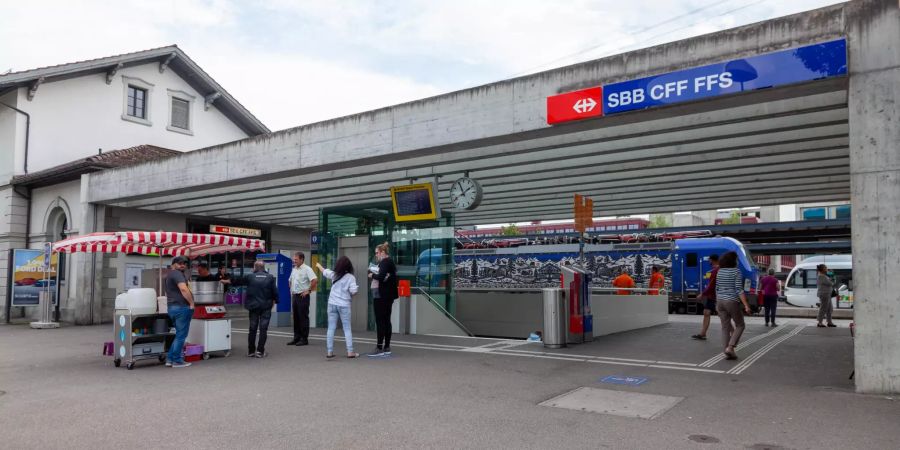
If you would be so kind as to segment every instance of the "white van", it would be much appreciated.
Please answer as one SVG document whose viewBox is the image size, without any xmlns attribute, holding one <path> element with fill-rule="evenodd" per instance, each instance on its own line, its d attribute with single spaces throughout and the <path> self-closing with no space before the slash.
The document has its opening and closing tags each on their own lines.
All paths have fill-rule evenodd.
<svg viewBox="0 0 900 450">
<path fill-rule="evenodd" d="M 833 272 L 841 308 L 852 308 L 853 303 L 852 262 L 852 255 L 826 255 L 824 256 L 816 256 L 805 259 L 795 266 L 788 276 L 784 289 L 784 293 L 787 303 L 793 306 L 815 308 L 819 302 L 817 295 L 817 276 L 816 265 L 824 264 Z M 838 307 L 836 299 L 832 298 L 833 306 Z"/>
</svg>

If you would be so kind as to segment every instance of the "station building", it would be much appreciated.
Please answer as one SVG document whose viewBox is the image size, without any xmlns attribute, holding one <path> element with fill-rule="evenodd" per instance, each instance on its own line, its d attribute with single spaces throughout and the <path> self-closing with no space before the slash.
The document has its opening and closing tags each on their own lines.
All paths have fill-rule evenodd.
<svg viewBox="0 0 900 450">
<path fill-rule="evenodd" d="M 387 238 L 415 253 L 414 241 L 434 241 L 419 248 L 444 247 L 448 228 L 477 224 L 572 218 L 571 193 L 576 192 L 595 198 L 595 216 L 713 210 L 718 208 L 850 201 L 855 289 L 855 344 L 856 388 L 861 392 L 900 392 L 900 329 L 895 322 L 900 313 L 900 279 L 893 276 L 900 258 L 898 224 L 900 220 L 900 106 L 900 6 L 895 0 L 859 0 L 372 111 L 272 133 L 247 134 L 247 138 L 147 162 L 80 175 L 81 202 L 71 228 L 79 234 L 136 226 L 186 229 L 189 219 L 269 228 L 272 250 L 306 246 L 305 237 L 315 230 L 322 232 L 324 252 L 369 254 L 373 242 Z M 391 222 L 390 187 L 416 182 L 434 182 L 442 206 L 450 206 L 450 189 L 461 177 L 479 181 L 484 197 L 477 209 L 446 210 L 432 227 L 405 227 Z M 111 288 L 103 283 L 120 269 L 122 262 L 108 256 L 82 259 L 66 306 L 77 323 L 97 323 L 100 314 L 84 312 Z M 14 90 L 21 99 L 33 90 L 34 79 Z M 141 219 L 129 222 L 120 219 L 129 213 Z"/>
</svg>

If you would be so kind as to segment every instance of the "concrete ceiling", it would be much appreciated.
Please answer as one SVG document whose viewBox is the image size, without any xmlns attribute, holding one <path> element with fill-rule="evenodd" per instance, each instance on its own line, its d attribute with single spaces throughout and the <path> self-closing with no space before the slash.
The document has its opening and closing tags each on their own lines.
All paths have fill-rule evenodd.
<svg viewBox="0 0 900 450">
<path fill-rule="evenodd" d="M 449 186 L 466 171 L 484 187 L 484 199 L 478 210 L 457 213 L 457 226 L 572 218 L 572 193 L 593 197 L 596 216 L 652 213 L 849 199 L 849 136 L 846 77 L 786 88 L 746 93 L 708 101 L 625 114 L 506 136 L 500 141 L 471 143 L 392 154 L 390 160 L 366 158 L 350 164 L 300 173 L 256 177 L 225 185 L 219 183 L 190 189 L 102 201 L 107 205 L 310 228 L 317 228 L 319 207 L 343 206 L 389 200 L 389 187 L 416 179 L 427 182 L 437 175 L 442 205 L 449 208 Z"/>
</svg>

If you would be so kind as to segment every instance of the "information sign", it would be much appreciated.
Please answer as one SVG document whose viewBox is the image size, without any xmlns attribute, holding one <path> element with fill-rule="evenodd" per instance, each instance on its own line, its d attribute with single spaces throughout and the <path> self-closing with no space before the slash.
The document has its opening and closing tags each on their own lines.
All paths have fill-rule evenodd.
<svg viewBox="0 0 900 450">
<path fill-rule="evenodd" d="M 602 116 L 603 110 L 601 105 L 603 89 L 599 86 L 547 97 L 547 124 L 554 124 L 576 120 Z"/>
<path fill-rule="evenodd" d="M 658 106 L 685 102 L 728 94 L 781 86 L 843 75 L 847 74 L 847 60 L 846 39 L 833 41 L 739 59 L 603 86 L 603 114 L 608 115 Z"/>
<path fill-rule="evenodd" d="M 439 203 L 435 195 L 436 189 L 432 183 L 422 183 L 409 185 L 395 186 L 391 188 L 391 195 L 395 219 L 397 222 L 406 221 L 436 220 L 439 215 Z"/>
</svg>

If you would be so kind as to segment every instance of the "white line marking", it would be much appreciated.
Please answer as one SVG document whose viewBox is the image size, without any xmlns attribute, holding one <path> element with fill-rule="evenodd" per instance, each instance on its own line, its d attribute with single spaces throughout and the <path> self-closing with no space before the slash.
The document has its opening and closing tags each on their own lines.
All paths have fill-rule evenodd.
<svg viewBox="0 0 900 450">
<path fill-rule="evenodd" d="M 392 340 L 392 346 L 395 343 L 405 345 L 412 345 L 425 346 L 455 350 L 462 349 L 468 347 L 457 345 L 450 345 L 438 344 Z M 274 331 L 270 331 L 267 335 L 282 337 L 293 337 L 293 334 L 288 332 Z M 353 340 L 368 343 L 376 342 L 376 339 L 363 337 L 353 337 Z M 318 340 L 326 340 L 326 336 L 318 335 L 310 335 L 308 338 Z M 245 334 L 250 332 L 246 329 L 233 329 L 234 332 Z M 344 339 L 343 335 L 336 334 L 334 339 L 343 341 Z"/>
<path fill-rule="evenodd" d="M 739 364 L 726 373 L 736 375 L 741 373 L 751 366 L 755 362 L 778 345 L 801 332 L 805 327 L 803 324 L 796 327 L 789 333 L 775 340 L 751 355 Z"/>
<path fill-rule="evenodd" d="M 745 347 L 767 337 L 774 335 L 780 332 L 784 329 L 786 329 L 785 324 L 778 328 L 772 330 L 767 333 L 756 336 L 745 341 L 739 344 L 741 347 Z M 704 362 L 699 364 L 699 367 L 710 367 L 725 359 L 725 354 L 720 353 L 715 356 Z"/>
<path fill-rule="evenodd" d="M 564 354 L 549 352 L 544 352 L 521 350 L 505 350 L 513 353 L 532 354 L 558 356 L 563 356 L 590 359 L 599 359 L 608 361 L 625 362 L 635 363 L 639 365 L 658 364 L 668 364 L 693 367 L 697 366 L 697 364 L 691 363 L 681 363 L 662 361 L 619 358 L 600 356 L 577 354 Z"/>
<path fill-rule="evenodd" d="M 515 341 L 500 341 L 476 347 L 469 347 L 411 342 L 402 342 L 392 341 L 392 346 L 417 349 L 445 351 L 456 351 L 526 358 L 546 359 L 563 361 L 614 365 L 679 370 L 685 370 L 720 374 L 725 372 L 720 370 L 696 368 L 696 364 L 606 357 L 589 355 L 571 355 L 543 352 L 516 350 L 507 349 L 529 343 L 517 340 Z M 277 337 L 293 337 L 293 333 L 287 332 L 274 331 L 267 334 Z M 358 337 L 353 340 L 368 343 L 374 343 L 375 339 Z M 232 329 L 233 332 L 241 334 L 249 334 L 249 330 L 243 329 Z M 325 340 L 326 336 L 310 335 L 309 339 L 320 340 Z M 343 336 L 336 335 L 335 340 L 344 341 Z"/>
<path fill-rule="evenodd" d="M 660 368 L 679 370 L 696 371 L 701 372 L 721 374 L 725 372 L 722 370 L 708 369 L 692 367 L 686 367 L 668 366 L 656 365 L 652 364 L 647 367 Z"/>
</svg>

